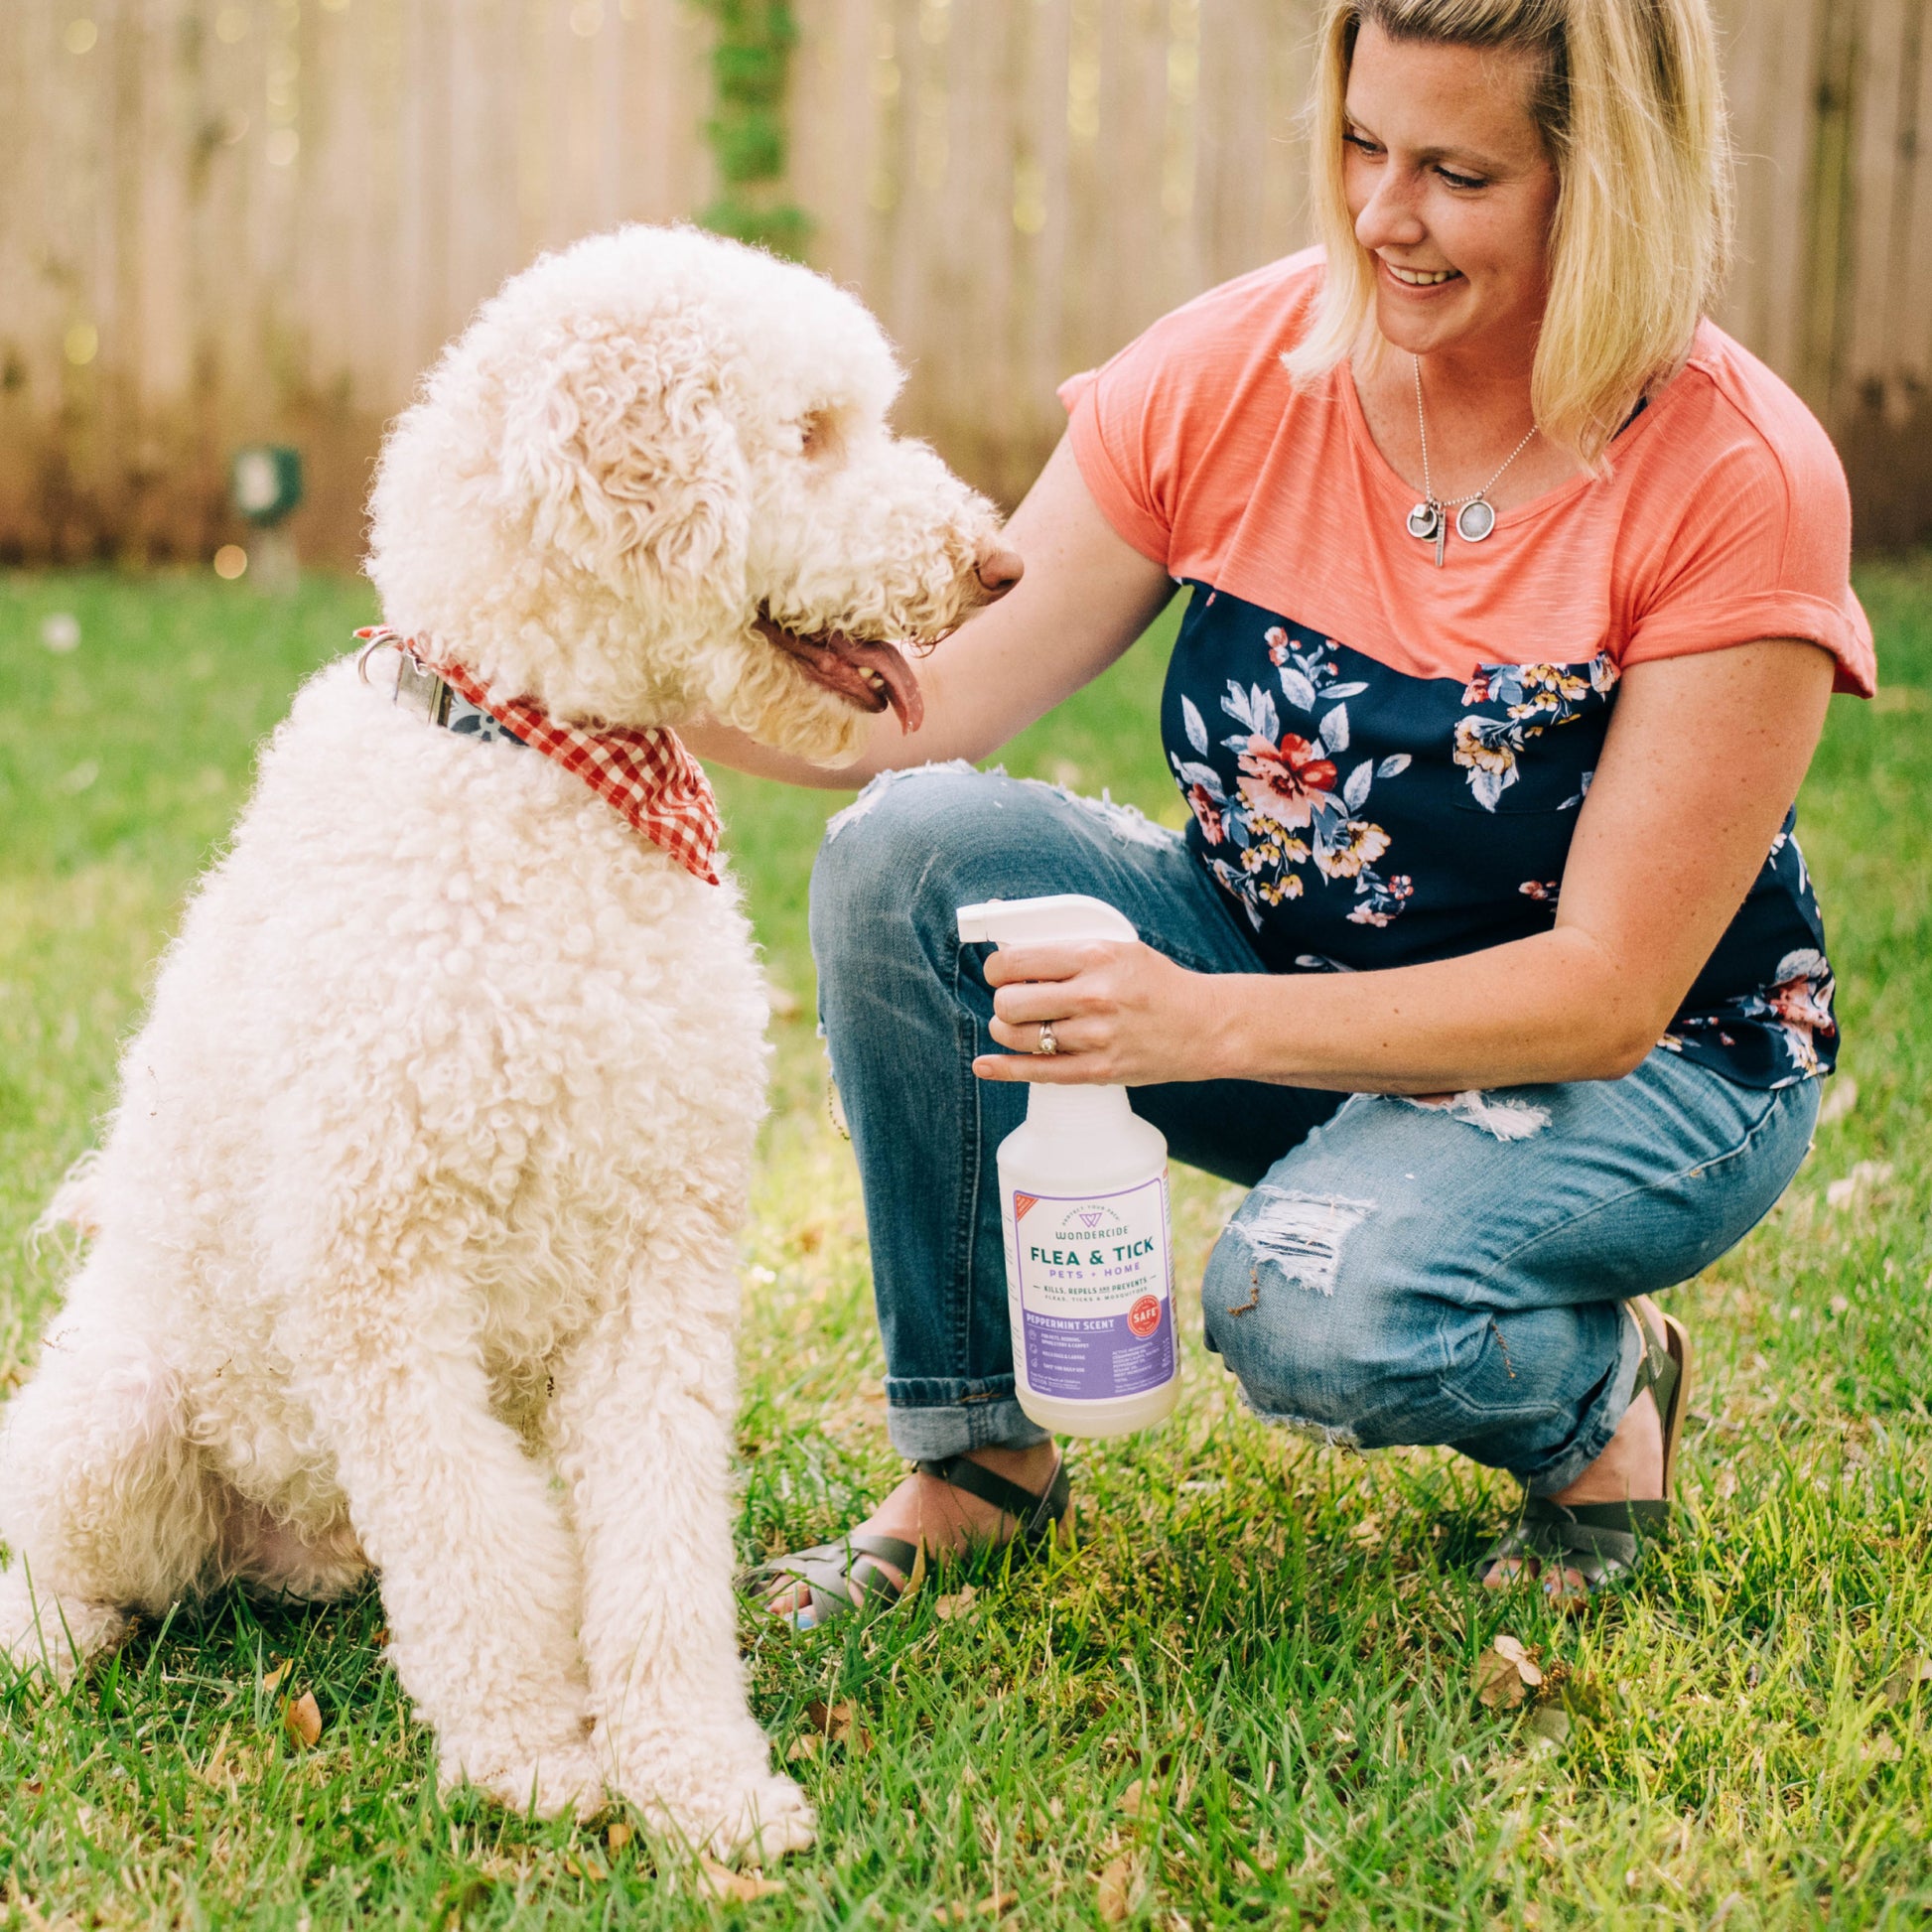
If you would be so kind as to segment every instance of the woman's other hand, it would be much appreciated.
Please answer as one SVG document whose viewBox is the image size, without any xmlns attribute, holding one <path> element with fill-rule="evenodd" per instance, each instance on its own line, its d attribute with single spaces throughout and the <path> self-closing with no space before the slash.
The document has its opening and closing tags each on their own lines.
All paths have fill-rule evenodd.
<svg viewBox="0 0 1932 1932">
<path fill-rule="evenodd" d="M 1221 1033 L 1216 1021 L 1232 976 L 1206 976 L 1186 970 L 1142 941 L 1085 941 L 1002 946 L 989 956 L 984 974 L 995 991 L 991 1034 L 1009 1052 L 976 1057 L 972 1071 L 983 1079 L 1141 1086 L 1216 1078 L 1225 1070 L 1215 1063 Z M 1041 1023 L 1051 1022 L 1056 1052 L 1038 1052 Z"/>
</svg>

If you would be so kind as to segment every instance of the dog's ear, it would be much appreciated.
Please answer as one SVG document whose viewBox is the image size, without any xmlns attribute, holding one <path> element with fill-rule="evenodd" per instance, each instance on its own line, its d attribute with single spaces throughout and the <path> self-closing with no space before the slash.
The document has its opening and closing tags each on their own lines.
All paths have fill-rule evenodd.
<svg viewBox="0 0 1932 1932">
<path fill-rule="evenodd" d="M 748 526 L 746 471 L 735 430 L 722 404 L 717 360 L 696 327 L 673 320 L 629 330 L 605 321 L 560 325 L 507 374 L 499 479 L 512 507 L 530 517 L 533 540 L 553 547 L 621 594 L 688 596 L 705 589 L 730 599 L 743 578 Z"/>
</svg>

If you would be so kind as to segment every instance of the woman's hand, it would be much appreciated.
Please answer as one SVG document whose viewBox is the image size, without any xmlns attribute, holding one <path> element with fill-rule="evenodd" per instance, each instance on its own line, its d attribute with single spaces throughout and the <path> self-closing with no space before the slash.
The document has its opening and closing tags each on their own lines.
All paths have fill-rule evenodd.
<svg viewBox="0 0 1932 1932">
<path fill-rule="evenodd" d="M 1229 991 L 1229 975 L 1212 978 L 1184 969 L 1141 942 L 1099 941 L 1003 946 L 989 956 L 985 978 L 995 989 L 992 1035 L 1011 1052 L 977 1057 L 972 1070 L 983 1079 L 1065 1084 L 1118 1084 L 1138 1086 L 1219 1078 L 1214 1052 L 1220 1031 L 1216 1018 Z M 1051 1022 L 1058 1051 L 1047 1055 L 1035 1051 L 1041 1023 Z"/>
</svg>

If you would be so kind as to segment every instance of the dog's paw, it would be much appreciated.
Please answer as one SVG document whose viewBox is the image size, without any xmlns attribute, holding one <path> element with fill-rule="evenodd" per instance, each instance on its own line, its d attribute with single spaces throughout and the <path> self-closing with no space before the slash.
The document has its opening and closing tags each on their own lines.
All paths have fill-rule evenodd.
<svg viewBox="0 0 1932 1932">
<path fill-rule="evenodd" d="M 792 1852 L 805 1850 L 813 1843 L 816 1826 L 815 1813 L 801 1789 L 791 1779 L 780 1774 L 766 1774 L 749 1788 L 733 1794 L 722 1817 L 712 1827 L 704 1849 L 723 1861 L 741 1857 L 759 1864 L 768 1864 Z"/>
<path fill-rule="evenodd" d="M 816 1817 L 802 1790 L 788 1777 L 762 1770 L 742 1777 L 692 1778 L 688 1764 L 682 1776 L 659 1780 L 633 1774 L 622 1778 L 621 1792 L 653 1826 L 698 1851 L 722 1860 L 766 1864 L 811 1845 L 815 1835 Z"/>
<path fill-rule="evenodd" d="M 18 1565 L 0 1578 L 0 1656 L 17 1673 L 43 1672 L 57 1687 L 68 1684 L 90 1656 L 114 1643 L 126 1629 L 126 1618 L 119 1609 L 34 1592 Z"/>
<path fill-rule="evenodd" d="M 571 1811 L 580 1822 L 587 1822 L 607 1806 L 604 1774 L 591 1748 L 566 1746 L 531 1756 L 472 1750 L 461 1754 L 445 1753 L 439 1768 L 439 1788 L 446 1796 L 466 1785 L 516 1812 L 547 1820 Z"/>
</svg>

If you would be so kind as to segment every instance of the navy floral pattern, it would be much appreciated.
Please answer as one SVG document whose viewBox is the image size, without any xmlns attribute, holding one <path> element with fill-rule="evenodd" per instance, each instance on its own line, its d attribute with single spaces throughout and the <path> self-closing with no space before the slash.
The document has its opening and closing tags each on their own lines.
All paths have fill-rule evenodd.
<svg viewBox="0 0 1932 1932">
<path fill-rule="evenodd" d="M 1458 719 L 1454 733 L 1453 762 L 1466 769 L 1471 794 L 1485 810 L 1495 811 L 1505 791 L 1517 781 L 1520 759 L 1531 740 L 1583 717 L 1589 696 L 1607 697 L 1620 673 L 1605 652 L 1581 668 L 1546 664 L 1484 664 L 1462 692 L 1462 705 L 1495 708 Z M 1566 802 L 1566 808 L 1581 804 L 1591 773 L 1581 773 L 1579 794 Z"/>
<path fill-rule="evenodd" d="M 1412 888 L 1406 876 L 1386 877 L 1375 865 L 1391 848 L 1388 831 L 1365 815 L 1376 780 L 1397 777 L 1412 761 L 1407 754 L 1352 759 L 1348 700 L 1369 688 L 1365 682 L 1344 680 L 1324 647 L 1298 651 L 1285 626 L 1269 626 L 1264 639 L 1284 708 L 1308 721 L 1308 733 L 1284 728 L 1274 689 L 1229 679 L 1218 701 L 1219 749 L 1235 758 L 1231 786 L 1214 763 L 1209 726 L 1190 696 L 1179 697 L 1182 727 L 1191 759 L 1169 752 L 1176 777 L 1207 847 L 1227 845 L 1233 857 L 1210 852 L 1208 863 L 1221 883 L 1243 902 L 1258 927 L 1262 909 L 1302 897 L 1311 880 L 1322 890 L 1340 884 L 1353 899 L 1344 916 L 1354 924 L 1386 925 L 1399 913 Z"/>
<path fill-rule="evenodd" d="M 1244 915 L 1264 962 L 1277 972 L 1365 970 L 1453 956 L 1550 928 L 1556 916 L 1567 850 L 1603 744 L 1619 674 L 1608 654 L 1581 664 L 1485 662 L 1468 682 L 1407 676 L 1346 645 L 1209 587 L 1196 585 L 1171 664 L 1162 708 L 1165 751 L 1189 815 L 1188 846 Z M 1777 1087 L 1831 1070 L 1837 1042 L 1831 972 L 1816 902 L 1788 817 L 1759 878 L 1661 1044 L 1752 1086 Z"/>
</svg>

